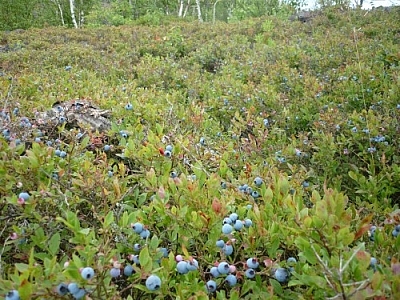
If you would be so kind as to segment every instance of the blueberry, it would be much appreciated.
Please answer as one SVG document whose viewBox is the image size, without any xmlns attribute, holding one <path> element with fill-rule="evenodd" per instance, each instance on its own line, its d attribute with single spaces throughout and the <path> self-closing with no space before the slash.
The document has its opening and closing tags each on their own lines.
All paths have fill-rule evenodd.
<svg viewBox="0 0 400 300">
<path fill-rule="evenodd" d="M 233 231 L 233 227 L 229 224 L 224 224 L 222 228 L 222 233 L 225 234 L 229 234 Z"/>
<path fill-rule="evenodd" d="M 293 265 L 297 263 L 297 262 L 296 258 L 292 257 L 290 257 L 287 259 L 287 263 L 290 265 Z"/>
<path fill-rule="evenodd" d="M 167 150 L 164 151 L 164 156 L 167 157 L 171 157 L 172 155 L 171 151 Z"/>
<path fill-rule="evenodd" d="M 122 130 L 120 132 L 120 136 L 126 139 L 127 137 L 128 139 L 128 135 L 127 132 L 126 132 Z"/>
<path fill-rule="evenodd" d="M 11 132 L 10 133 L 10 129 L 4 129 L 3 132 L 3 136 L 5 137 L 9 137 Z"/>
<path fill-rule="evenodd" d="M 64 151 L 61 151 L 59 156 L 62 158 L 65 158 L 67 155 L 68 154 Z"/>
<path fill-rule="evenodd" d="M 257 176 L 254 180 L 254 184 L 259 187 L 260 186 L 261 186 L 263 182 L 262 178 L 258 177 Z"/>
<path fill-rule="evenodd" d="M 400 232 L 400 225 L 396 225 L 395 230 L 399 232 Z"/>
<path fill-rule="evenodd" d="M 55 151 L 55 155 L 58 156 L 60 156 L 61 152 L 61 150 L 57 149 Z"/>
<path fill-rule="evenodd" d="M 253 191 L 252 190 L 251 195 L 253 198 L 258 198 L 260 196 L 258 192 L 257 191 Z"/>
<path fill-rule="evenodd" d="M 71 295 L 74 297 L 72 298 L 77 299 L 83 299 L 81 298 L 85 297 L 86 293 L 86 290 L 82 288 L 80 289 L 75 293 Z"/>
<path fill-rule="evenodd" d="M 216 245 L 217 247 L 222 249 L 223 247 L 224 249 L 225 243 L 223 240 L 218 240 L 216 243 Z"/>
<path fill-rule="evenodd" d="M 234 221 L 238 220 L 238 214 L 234 213 L 233 213 L 231 214 L 230 214 L 229 218 L 233 221 L 231 222 L 236 222 Z"/>
<path fill-rule="evenodd" d="M 27 201 L 30 197 L 30 195 L 29 194 L 25 192 L 21 192 L 18 197 L 20 199 L 24 199 L 22 200 Z"/>
<path fill-rule="evenodd" d="M 221 187 L 222 189 L 226 189 L 227 187 L 227 186 L 226 182 L 221 182 Z"/>
<path fill-rule="evenodd" d="M 134 270 L 132 266 L 130 265 L 126 265 L 124 268 L 124 275 L 127 276 L 131 276 L 134 272 Z"/>
<path fill-rule="evenodd" d="M 59 123 L 63 124 L 64 123 L 66 122 L 66 118 L 62 116 L 60 116 L 59 119 Z"/>
<path fill-rule="evenodd" d="M 281 283 L 284 283 L 288 281 L 290 275 L 287 269 L 283 268 L 279 268 L 275 270 L 274 276 L 277 281 Z"/>
<path fill-rule="evenodd" d="M 164 248 L 161 248 L 159 249 L 161 253 L 162 253 L 164 258 L 167 258 L 168 256 L 168 249 L 163 247 Z"/>
<path fill-rule="evenodd" d="M 211 275 L 215 278 L 220 276 L 220 274 L 217 267 L 213 266 L 215 267 L 212 267 L 210 270 Z"/>
<path fill-rule="evenodd" d="M 145 284 L 148 290 L 153 291 L 158 290 L 161 286 L 161 279 L 156 275 L 150 275 L 146 280 Z"/>
<path fill-rule="evenodd" d="M 141 238 L 145 239 L 149 237 L 150 237 L 150 231 L 148 229 L 144 229 L 140 234 Z"/>
<path fill-rule="evenodd" d="M 70 65 L 66 66 L 65 65 L 65 70 L 68 71 L 70 71 L 72 68 L 72 66 L 68 66 Z"/>
<path fill-rule="evenodd" d="M 223 220 L 223 224 L 232 224 L 233 223 L 231 219 L 229 218 L 224 218 Z"/>
<path fill-rule="evenodd" d="M 234 250 L 232 245 L 228 244 L 229 245 L 225 245 L 223 249 L 223 250 L 225 254 L 225 255 L 229 256 L 232 255 L 233 251 Z"/>
<path fill-rule="evenodd" d="M 40 143 L 41 141 L 40 137 L 36 137 L 35 140 L 36 143 Z"/>
<path fill-rule="evenodd" d="M 198 269 L 199 265 L 198 266 L 198 261 L 196 259 L 192 259 L 192 260 L 187 262 L 187 269 L 190 271 L 194 271 Z"/>
<path fill-rule="evenodd" d="M 235 275 L 231 274 L 229 274 L 225 279 L 225 280 L 228 284 L 231 287 L 235 286 L 237 283 L 237 279 Z"/>
<path fill-rule="evenodd" d="M 60 283 L 57 287 L 56 290 L 57 294 L 61 296 L 64 296 L 69 293 L 68 285 L 64 283 Z"/>
<path fill-rule="evenodd" d="M 86 267 L 82 269 L 81 274 L 82 278 L 86 280 L 92 279 L 94 277 L 95 273 L 93 269 L 94 268 L 88 267 Z"/>
<path fill-rule="evenodd" d="M 70 293 L 73 294 L 77 293 L 79 291 L 79 287 L 77 283 L 72 282 L 72 283 L 69 284 L 67 288 Z"/>
<path fill-rule="evenodd" d="M 213 280 L 209 280 L 206 284 L 207 291 L 210 293 L 212 293 L 216 291 L 217 287 L 217 285 L 215 281 Z"/>
<path fill-rule="evenodd" d="M 114 171 L 108 171 L 108 174 L 107 172 L 108 177 L 112 177 L 114 175 L 113 172 Z"/>
<path fill-rule="evenodd" d="M 19 292 L 16 290 L 13 290 L 9 291 L 6 295 L 5 300 L 18 300 L 20 299 Z"/>
<path fill-rule="evenodd" d="M 185 261 L 179 261 L 177 264 L 177 269 L 178 273 L 183 274 L 187 274 L 189 271 L 188 267 L 188 263 Z"/>
<path fill-rule="evenodd" d="M 249 219 L 245 219 L 244 221 L 244 225 L 247 229 L 248 228 L 252 226 L 252 221 Z"/>
<path fill-rule="evenodd" d="M 222 274 L 228 274 L 229 272 L 229 264 L 226 262 L 223 262 L 219 263 L 219 264 L 217 268 L 219 273 Z"/>
<path fill-rule="evenodd" d="M 393 237 L 397 237 L 400 233 L 400 231 L 398 231 L 395 229 L 393 229 L 392 233 Z"/>
<path fill-rule="evenodd" d="M 235 230 L 240 231 L 243 227 L 243 222 L 240 220 L 236 220 L 233 226 Z"/>
<path fill-rule="evenodd" d="M 107 151 L 105 152 L 110 151 L 111 147 L 110 145 L 105 145 L 103 149 L 105 150 L 103 151 Z"/>
<path fill-rule="evenodd" d="M 134 224 L 133 223 L 132 228 L 135 232 L 135 233 L 139 234 L 143 231 L 144 227 L 143 229 L 143 224 L 138 222 Z"/>
<path fill-rule="evenodd" d="M 309 187 L 310 184 L 308 183 L 310 182 L 304 181 L 303 180 L 302 186 L 305 188 Z"/>
<path fill-rule="evenodd" d="M 245 272 L 245 276 L 250 279 L 255 277 L 256 272 L 252 269 L 250 268 L 251 269 L 247 269 Z"/>
<path fill-rule="evenodd" d="M 173 148 L 173 146 L 171 145 L 167 145 L 165 148 L 166 151 L 168 151 L 172 152 Z"/>
<path fill-rule="evenodd" d="M 135 252 L 139 252 L 141 248 L 140 244 L 136 243 L 135 243 L 133 247 L 133 248 Z"/>
<path fill-rule="evenodd" d="M 140 255 L 132 255 L 131 260 L 131 261 L 137 265 L 140 265 L 139 256 Z"/>
<path fill-rule="evenodd" d="M 248 259 L 247 259 L 246 263 L 249 268 L 253 269 L 257 269 L 259 267 L 259 263 L 256 258 L 250 258 Z"/>
<path fill-rule="evenodd" d="M 172 178 L 176 178 L 178 176 L 177 172 L 173 171 L 170 173 L 170 177 Z"/>
<path fill-rule="evenodd" d="M 116 278 L 120 276 L 121 274 L 121 270 L 117 268 L 113 268 L 110 270 L 110 274 L 112 278 Z"/>
<path fill-rule="evenodd" d="M 375 257 L 371 257 L 370 262 L 370 266 L 375 272 L 376 270 L 376 266 L 377 268 L 378 263 L 377 259 Z"/>
<path fill-rule="evenodd" d="M 201 137 L 199 142 L 200 142 L 201 145 L 204 146 L 206 145 L 205 138 L 203 137 Z"/>
<path fill-rule="evenodd" d="M 250 194 L 250 196 L 253 192 L 253 189 L 251 187 L 247 187 L 245 191 L 245 193 Z"/>
<path fill-rule="evenodd" d="M 130 103 L 129 103 L 125 105 L 125 109 L 128 110 L 132 110 L 133 109 L 133 105 Z"/>
</svg>

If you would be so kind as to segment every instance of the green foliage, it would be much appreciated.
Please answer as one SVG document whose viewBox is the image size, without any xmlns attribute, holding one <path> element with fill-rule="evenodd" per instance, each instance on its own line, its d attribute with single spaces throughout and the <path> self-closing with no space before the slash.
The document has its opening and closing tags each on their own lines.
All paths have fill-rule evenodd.
<svg viewBox="0 0 400 300">
<path fill-rule="evenodd" d="M 252 19 L 230 24 L 222 23 L 206 24 L 165 21 L 158 28 L 153 13 L 136 19 L 136 26 L 84 28 L 77 30 L 58 28 L 1 33 L 0 112 L 0 286 L 1 296 L 13 289 L 18 289 L 21 299 L 63 299 L 55 292 L 58 284 L 75 282 L 94 299 L 248 299 L 399 298 L 400 238 L 392 233 L 400 222 L 399 199 L 399 113 L 398 50 L 394 42 L 399 29 L 397 10 L 388 13 L 355 11 L 323 12 L 308 23 L 290 22 L 276 16 Z M 92 132 L 79 140 L 76 129 L 69 130 L 65 125 L 45 132 L 24 128 L 20 123 L 25 116 L 34 123 L 36 112 L 48 109 L 55 102 L 78 98 L 91 99 L 96 105 L 112 110 L 112 128 L 102 136 Z M 233 289 L 224 282 L 224 276 L 214 278 L 218 286 L 216 293 L 207 293 L 205 283 L 212 278 L 209 269 L 221 260 L 235 266 L 238 283 Z M 125 21 L 129 18 L 125 3 L 120 2 L 107 11 L 96 8 L 88 19 L 96 27 L 117 15 Z M 232 212 L 252 221 L 252 226 L 225 235 L 221 232 L 222 220 Z M 182 255 L 184 260 L 198 262 L 199 268 L 186 274 L 177 274 L 175 255 Z M 245 277 L 247 258 L 256 257 L 260 265 L 253 280 Z M 162 283 L 159 291 L 149 291 L 144 283 L 151 274 L 157 275 Z M 274 274 L 277 267 L 291 270 L 288 282 L 279 282 Z M 111 278 L 110 269 L 122 269 L 131 264 L 135 273 Z M 139 221 L 151 235 L 142 239 L 131 227 Z M 220 239 L 235 249 L 229 256 L 215 244 Z M 79 272 L 86 267 L 92 267 L 96 276 L 86 281 Z M 173 146 L 171 157 L 164 155 L 167 144 Z M 29 200 L 20 201 L 20 192 L 28 192 Z M 66 151 L 66 157 L 57 156 L 56 150 Z M 255 177 L 262 177 L 262 184 L 254 184 Z M 256 194 L 242 189 L 246 183 Z M 108 151 L 103 150 L 106 143 L 112 145 Z M 377 259 L 377 265 L 371 265 L 371 258 Z M 168 255 L 164 255 L 161 248 L 168 248 Z M 296 263 L 288 261 L 289 256 L 297 259 Z M 132 104 L 132 111 L 125 108 L 127 103 Z M 49 138 L 53 133 L 60 141 Z"/>
</svg>

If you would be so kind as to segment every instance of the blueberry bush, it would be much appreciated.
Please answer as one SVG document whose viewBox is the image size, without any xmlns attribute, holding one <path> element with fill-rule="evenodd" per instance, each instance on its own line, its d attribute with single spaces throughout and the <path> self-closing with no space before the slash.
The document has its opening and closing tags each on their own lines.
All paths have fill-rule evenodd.
<svg viewBox="0 0 400 300">
<path fill-rule="evenodd" d="M 400 35 L 399 8 L 387 11 L 326 10 L 304 23 L 271 17 L 252 19 L 230 24 L 171 23 L 160 26 L 128 26 L 73 30 L 58 28 L 34 29 L 22 32 L 0 32 L 0 156 L 0 295 L 6 299 L 388 299 L 400 298 L 400 138 Z M 54 102 L 88 98 L 97 106 L 111 111 L 112 128 L 105 133 L 81 132 L 76 128 L 67 128 L 65 120 L 50 133 L 37 128 L 35 119 L 38 113 L 49 109 Z"/>
</svg>

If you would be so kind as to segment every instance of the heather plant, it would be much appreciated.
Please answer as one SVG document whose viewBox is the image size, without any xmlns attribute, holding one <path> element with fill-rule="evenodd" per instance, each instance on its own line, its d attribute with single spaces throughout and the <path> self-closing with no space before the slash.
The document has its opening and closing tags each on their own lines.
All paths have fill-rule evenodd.
<svg viewBox="0 0 400 300">
<path fill-rule="evenodd" d="M 152 25 L 88 28 L 76 30 L 57 28 L 1 33 L 0 64 L 0 130 L 0 295 L 8 299 L 295 299 L 395 299 L 399 297 L 400 212 L 399 207 L 399 101 L 397 33 L 400 29 L 396 11 L 386 12 L 338 11 L 330 10 L 305 23 L 285 21 L 278 17 L 258 18 L 230 24 L 167 23 L 158 27 Z M 71 100 L 77 113 L 86 101 L 109 112 L 110 129 L 94 133 L 66 112 L 51 128 L 38 121 L 43 111 L 53 110 Z"/>
</svg>

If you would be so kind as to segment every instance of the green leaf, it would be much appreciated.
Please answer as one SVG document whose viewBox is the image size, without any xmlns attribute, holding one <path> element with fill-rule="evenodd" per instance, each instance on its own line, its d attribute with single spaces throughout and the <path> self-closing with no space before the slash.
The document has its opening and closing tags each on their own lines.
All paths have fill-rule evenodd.
<svg viewBox="0 0 400 300">
<path fill-rule="evenodd" d="M 148 247 L 144 247 L 140 252 L 139 257 L 139 261 L 142 268 L 146 273 L 150 273 L 152 269 L 152 260 L 150 256 Z"/>
<path fill-rule="evenodd" d="M 15 268 L 21 273 L 22 273 L 28 270 L 29 269 L 29 265 L 27 264 L 20 263 L 16 263 L 15 265 L 14 263 Z"/>
<path fill-rule="evenodd" d="M 273 287 L 274 293 L 276 293 L 278 295 L 282 295 L 283 291 L 281 284 L 276 280 L 274 279 L 270 279 L 269 281 L 272 287 Z"/>
<path fill-rule="evenodd" d="M 114 222 L 114 218 L 113 211 L 109 211 L 109 212 L 104 219 L 103 228 L 105 229 L 109 228 L 112 223 Z"/>
<path fill-rule="evenodd" d="M 55 233 L 50 239 L 48 245 L 48 249 L 51 255 L 54 256 L 58 253 L 60 242 L 60 235 L 59 233 Z"/>
</svg>

